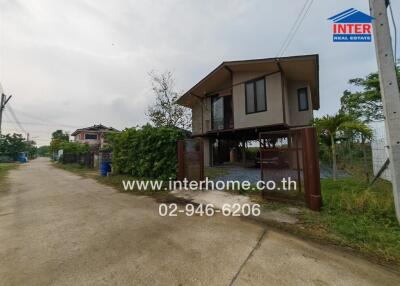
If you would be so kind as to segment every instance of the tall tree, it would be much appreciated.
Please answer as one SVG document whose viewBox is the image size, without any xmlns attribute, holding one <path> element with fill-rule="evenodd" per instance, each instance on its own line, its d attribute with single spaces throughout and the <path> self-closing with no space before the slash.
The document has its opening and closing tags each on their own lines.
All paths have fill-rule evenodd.
<svg viewBox="0 0 400 286">
<path fill-rule="evenodd" d="M 63 131 L 64 130 L 57 130 L 52 133 L 52 139 L 59 139 L 63 141 L 69 141 L 69 135 L 68 133 Z"/>
<path fill-rule="evenodd" d="M 336 180 L 337 176 L 337 168 L 336 147 L 336 143 L 340 139 L 344 132 L 349 131 L 356 132 L 363 135 L 366 138 L 372 138 L 372 131 L 369 126 L 357 119 L 349 115 L 342 113 L 338 113 L 332 116 L 326 115 L 321 118 L 317 118 L 314 120 L 314 124 L 320 137 L 322 138 L 321 142 L 326 142 L 330 146 L 332 159 L 332 171 L 333 179 Z"/>
<path fill-rule="evenodd" d="M 60 145 L 64 142 L 68 142 L 69 140 L 69 135 L 68 133 L 63 131 L 64 130 L 57 130 L 52 133 L 52 138 L 50 144 L 50 148 L 51 152 L 56 152 L 60 149 Z"/>
<path fill-rule="evenodd" d="M 190 114 L 187 108 L 181 106 L 175 103 L 179 96 L 175 88 L 175 81 L 172 72 L 168 71 L 162 73 L 158 73 L 153 71 L 149 73 L 151 81 L 152 87 L 155 97 L 155 103 L 148 107 L 147 115 L 154 126 L 159 127 L 163 126 L 166 127 L 176 127 L 184 129 L 189 129 L 191 126 Z"/>
<path fill-rule="evenodd" d="M 383 120 L 383 108 L 380 89 L 379 78 L 378 73 L 375 72 L 370 74 L 363 78 L 358 78 L 350 79 L 349 83 L 361 89 L 358 91 L 352 92 L 348 90 L 345 90 L 341 98 L 341 112 L 349 114 L 361 120 L 366 123 Z M 400 65 L 396 65 L 396 71 L 398 81 L 400 85 Z"/>
<path fill-rule="evenodd" d="M 25 138 L 20 134 L 14 134 L 16 133 L 12 134 L 0 135 L 0 155 L 4 156 L 8 156 L 12 158 L 12 159 L 16 159 L 19 152 L 23 152 L 27 151 L 30 152 L 34 146 L 34 142 L 29 142 L 25 141 Z"/>
</svg>

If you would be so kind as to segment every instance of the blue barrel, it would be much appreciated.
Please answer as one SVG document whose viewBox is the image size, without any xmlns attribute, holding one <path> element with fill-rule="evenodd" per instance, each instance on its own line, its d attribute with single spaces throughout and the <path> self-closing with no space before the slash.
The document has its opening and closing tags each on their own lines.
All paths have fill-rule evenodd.
<svg viewBox="0 0 400 286">
<path fill-rule="evenodd" d="M 107 174 L 111 171 L 111 167 L 110 162 L 106 161 L 103 161 L 101 164 L 100 168 L 100 172 L 101 176 L 107 176 Z"/>
<path fill-rule="evenodd" d="M 26 163 L 28 162 L 27 155 L 26 153 L 22 152 L 20 152 L 17 157 L 17 161 L 21 163 Z"/>
</svg>

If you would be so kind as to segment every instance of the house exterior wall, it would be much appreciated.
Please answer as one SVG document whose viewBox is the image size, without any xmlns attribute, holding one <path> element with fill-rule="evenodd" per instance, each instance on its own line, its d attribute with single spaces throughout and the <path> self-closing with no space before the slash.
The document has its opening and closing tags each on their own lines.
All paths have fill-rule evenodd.
<svg viewBox="0 0 400 286">
<path fill-rule="evenodd" d="M 90 145 L 92 145 L 101 144 L 102 142 L 101 134 L 98 133 L 98 134 L 91 132 L 80 132 L 79 134 L 75 135 L 75 141 L 78 142 L 82 143 L 86 143 Z M 97 139 L 85 139 L 85 134 L 95 134 L 97 135 Z"/>
<path fill-rule="evenodd" d="M 313 114 L 311 98 L 311 91 L 307 82 L 299 81 L 288 81 L 287 83 L 289 112 L 290 114 L 287 122 L 289 126 L 300 126 L 309 125 L 313 118 Z M 298 99 L 297 90 L 306 87 L 308 91 L 308 102 L 309 108 L 305 111 L 299 111 Z"/>
<path fill-rule="evenodd" d="M 233 98 L 234 128 L 243 128 L 279 124 L 283 123 L 282 91 L 281 76 L 280 72 L 265 77 L 267 110 L 266 111 L 249 114 L 246 114 L 245 103 L 245 85 L 244 81 L 251 80 L 263 75 L 263 73 L 245 72 L 233 73 L 233 84 L 239 84 L 233 87 Z"/>
<path fill-rule="evenodd" d="M 201 105 L 203 100 L 198 99 L 197 101 L 198 103 L 192 107 L 192 134 L 194 135 L 198 135 L 202 133 L 202 110 Z"/>
<path fill-rule="evenodd" d="M 307 82 L 303 81 L 294 81 L 286 79 L 280 72 L 265 76 L 266 91 L 267 109 L 266 111 L 249 114 L 246 114 L 245 82 L 263 76 L 264 72 L 234 72 L 232 76 L 232 95 L 233 105 L 234 127 L 235 129 L 255 127 L 272 125 L 285 124 L 289 126 L 300 126 L 309 125 L 313 117 L 312 101 L 310 88 Z M 204 134 L 211 130 L 211 97 L 207 97 L 203 99 L 198 99 L 198 103 L 192 107 L 192 129 L 193 135 L 199 135 Z M 305 111 L 299 111 L 297 90 L 306 86 L 308 90 L 308 97 L 309 109 Z M 282 101 L 282 93 L 284 98 Z"/>
</svg>

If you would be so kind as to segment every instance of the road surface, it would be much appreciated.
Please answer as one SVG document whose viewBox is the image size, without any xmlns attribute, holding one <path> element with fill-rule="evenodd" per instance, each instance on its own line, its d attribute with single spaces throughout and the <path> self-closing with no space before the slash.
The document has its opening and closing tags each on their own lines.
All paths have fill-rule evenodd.
<svg viewBox="0 0 400 286">
<path fill-rule="evenodd" d="M 398 274 L 359 258 L 267 229 L 253 222 L 238 218 L 219 215 L 212 217 L 187 217 L 183 215 L 176 217 L 159 217 L 158 212 L 158 203 L 152 198 L 121 193 L 92 179 L 84 178 L 54 167 L 45 159 L 37 159 L 10 172 L 8 177 L 9 189 L 0 193 L 0 285 L 156 285 L 353 285 L 398 285 L 400 278 Z"/>
</svg>

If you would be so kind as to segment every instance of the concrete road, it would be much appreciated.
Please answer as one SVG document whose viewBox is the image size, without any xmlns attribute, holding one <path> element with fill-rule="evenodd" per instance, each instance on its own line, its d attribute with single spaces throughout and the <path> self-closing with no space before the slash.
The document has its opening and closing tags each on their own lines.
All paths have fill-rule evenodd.
<svg viewBox="0 0 400 286">
<path fill-rule="evenodd" d="M 328 248 L 315 245 L 290 236 L 271 231 L 247 220 L 219 215 L 212 217 L 159 217 L 158 212 L 158 203 L 151 198 L 120 193 L 91 179 L 87 179 L 53 167 L 47 159 L 37 159 L 11 172 L 8 179 L 10 184 L 9 190 L 0 193 L 0 285 L 171 285 L 367 285 L 399 285 L 400 279 L 398 275 L 369 262 Z"/>
</svg>

